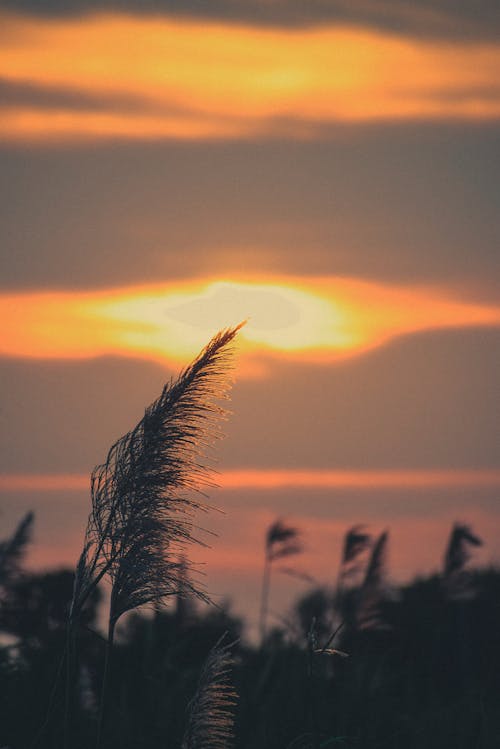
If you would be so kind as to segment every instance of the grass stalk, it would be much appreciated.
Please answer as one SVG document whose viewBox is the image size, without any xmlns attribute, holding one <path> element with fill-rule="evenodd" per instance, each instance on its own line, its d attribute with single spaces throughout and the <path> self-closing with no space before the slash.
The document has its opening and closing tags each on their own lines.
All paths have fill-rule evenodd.
<svg viewBox="0 0 500 749">
<path fill-rule="evenodd" d="M 112 659 L 116 621 L 113 617 L 109 619 L 108 636 L 106 644 L 103 675 L 101 693 L 96 744 L 96 749 L 101 749 L 102 741 L 104 733 L 110 679 L 112 663 Z"/>
<path fill-rule="evenodd" d="M 71 743 L 72 695 L 72 653 L 73 629 L 71 620 L 69 620 L 66 629 L 66 642 L 65 653 L 66 667 L 65 690 L 64 713 L 64 739 L 63 743 L 64 749 L 70 749 Z"/>
<path fill-rule="evenodd" d="M 310 732 L 312 739 L 312 745 L 313 749 L 320 749 L 320 738 L 318 724 L 315 668 L 314 666 L 315 652 L 317 648 L 315 628 L 316 621 L 313 617 L 307 640 L 308 672 L 308 694 L 309 710 Z"/>
<path fill-rule="evenodd" d="M 260 623 L 259 627 L 260 631 L 260 637 L 261 645 L 264 643 L 266 635 L 268 607 L 270 586 L 271 564 L 270 554 L 266 553 L 264 563 L 261 596 L 261 600 Z"/>
<path fill-rule="evenodd" d="M 40 743 L 45 733 L 48 728 L 53 711 L 57 693 L 63 673 L 63 669 L 67 655 L 67 646 L 66 644 L 60 658 L 47 704 L 47 709 L 45 719 L 29 747 L 29 749 L 35 749 Z"/>
</svg>

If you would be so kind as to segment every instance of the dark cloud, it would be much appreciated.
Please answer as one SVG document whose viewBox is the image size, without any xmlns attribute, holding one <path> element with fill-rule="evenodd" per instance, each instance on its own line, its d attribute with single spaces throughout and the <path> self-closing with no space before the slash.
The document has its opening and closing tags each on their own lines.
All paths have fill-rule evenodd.
<svg viewBox="0 0 500 749">
<path fill-rule="evenodd" d="M 497 408 L 500 359 L 500 332 L 480 329 L 408 336 L 374 352 L 331 366 L 275 364 L 272 378 L 261 380 L 237 380 L 231 406 L 234 415 L 224 428 L 227 437 L 216 451 L 224 467 L 259 467 L 373 469 L 408 468 L 489 468 L 497 466 L 500 431 Z M 77 363 L 0 360 L 0 473 L 87 473 L 104 458 L 111 443 L 138 422 L 146 405 L 154 399 L 172 372 L 145 362 L 107 358 Z"/>
<path fill-rule="evenodd" d="M 0 7 L 19 12 L 25 12 L 43 16 L 64 15 L 74 15 L 99 11 L 116 11 L 146 14 L 166 14 L 190 18 L 231 21 L 274 26 L 308 26 L 332 22 L 351 23 L 420 36 L 470 38 L 497 38 L 500 27 L 500 7 L 497 0 L 421 0 L 417 3 L 407 0 L 279 0 L 275 2 L 268 0 L 169 0 L 72 0 L 1 0 Z"/>
<path fill-rule="evenodd" d="M 466 331 L 451 331 L 408 336 L 365 355 L 330 366 L 276 364 L 270 381 L 238 382 L 235 390 L 233 408 L 236 415 L 226 427 L 227 441 L 223 446 L 226 462 L 239 466 L 244 462 L 261 467 L 359 468 L 363 469 L 404 468 L 483 468 L 497 466 L 500 429 L 494 404 L 498 398 L 497 372 L 500 365 L 499 331 L 479 329 Z"/>
<path fill-rule="evenodd" d="M 429 520 L 452 514 L 452 520 L 458 517 L 470 517 L 472 508 L 490 514 L 491 518 L 498 518 L 500 513 L 497 496 L 499 490 L 495 487 L 460 487 L 427 489 L 407 487 L 391 490 L 372 487 L 368 490 L 341 488 L 316 489 L 305 492 L 303 488 L 288 487 L 284 489 L 260 491 L 245 489 L 232 492 L 215 492 L 214 501 L 230 517 L 240 511 L 270 511 L 281 516 L 284 512 L 298 520 L 312 518 L 322 521 L 332 520 L 346 524 L 345 531 L 351 525 L 362 521 L 370 525 L 387 524 L 391 526 L 405 520 Z M 447 536 L 446 530 L 443 536 L 443 553 Z M 500 549 L 496 548 L 496 553 L 500 558 Z"/>
<path fill-rule="evenodd" d="M 142 114 L 183 115 L 192 111 L 173 104 L 159 103 L 144 96 L 108 91 L 104 94 L 92 93 L 74 88 L 59 86 L 48 86 L 28 81 L 14 81 L 0 77 L 0 115 L 3 108 L 21 107 L 47 109 L 63 109 L 87 112 L 98 112 L 130 114 L 138 113 Z"/>
<path fill-rule="evenodd" d="M 126 111 L 143 110 L 145 101 L 140 97 L 117 95 L 108 95 L 90 94 L 70 88 L 46 86 L 42 86 L 26 81 L 11 81 L 0 77 L 0 97 L 1 107 L 40 107 L 46 109 L 56 108 L 54 109 L 66 108 L 79 111 Z"/>
<path fill-rule="evenodd" d="M 92 361 L 74 362 L 52 362 L 0 361 L 0 380 L 2 387 L 0 402 L 0 444 L 4 452 L 4 460 L 0 459 L 0 473 L 58 473 L 88 473 L 98 463 L 105 459 L 108 449 L 115 440 L 134 426 L 144 413 L 144 409 L 159 393 L 170 373 L 163 368 L 136 361 L 103 358 Z"/>
<path fill-rule="evenodd" d="M 93 288 L 201 276 L 262 273 L 321 275 L 350 275 L 396 282 L 449 284 L 498 299 L 500 225 L 498 220 L 500 187 L 499 176 L 500 141 L 497 127 L 402 127 L 338 129 L 336 136 L 319 143 L 285 142 L 195 144 L 133 144 L 64 148 L 25 148 L 0 151 L 0 228 L 2 288 Z"/>
<path fill-rule="evenodd" d="M 488 102 L 498 102 L 500 95 L 500 83 L 495 85 L 462 86 L 453 88 L 436 88 L 426 93 L 429 100 L 433 99 L 438 102 L 445 102 L 457 104 L 461 104 L 466 102 L 475 103 L 479 101 Z"/>
</svg>

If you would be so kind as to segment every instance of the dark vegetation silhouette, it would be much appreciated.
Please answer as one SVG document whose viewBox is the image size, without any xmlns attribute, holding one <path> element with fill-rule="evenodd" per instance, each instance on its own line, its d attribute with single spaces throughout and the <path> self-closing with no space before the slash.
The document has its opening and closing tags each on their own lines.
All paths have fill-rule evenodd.
<svg viewBox="0 0 500 749">
<path fill-rule="evenodd" d="M 338 579 L 333 587 L 313 587 L 298 600 L 284 621 L 272 621 L 262 646 L 244 640 L 244 623 L 226 609 L 197 604 L 197 598 L 186 597 L 186 571 L 169 607 L 157 607 L 149 614 L 134 611 L 125 618 L 114 646 L 112 688 L 109 693 L 103 746 L 115 749 L 170 747 L 180 749 L 232 747 L 244 749 L 310 747 L 409 747 L 438 749 L 444 747 L 495 749 L 500 745 L 500 571 L 493 569 L 473 569 L 465 558 L 461 567 L 463 588 L 448 585 L 448 551 L 440 573 L 397 587 L 389 586 L 380 536 L 360 553 L 358 579 L 343 583 L 342 595 L 338 596 Z M 3 589 L 0 624 L 4 639 L 0 649 L 1 745 L 15 749 L 34 747 L 57 749 L 64 744 L 65 695 L 60 662 L 66 646 L 67 616 L 73 593 L 73 572 L 64 570 L 33 574 L 19 569 Z M 73 668 L 71 746 L 77 749 L 92 747 L 96 739 L 106 639 L 99 632 L 98 612 L 103 600 L 96 586 L 82 613 L 78 636 L 78 665 Z M 366 611 L 366 589 L 376 604 L 376 616 L 360 616 L 359 611 Z M 467 558 L 475 543 L 462 533 Z"/>
<path fill-rule="evenodd" d="M 389 530 L 374 538 L 362 525 L 347 528 L 336 575 L 322 588 L 304 571 L 295 567 L 275 568 L 299 578 L 309 587 L 284 618 L 272 613 L 271 572 L 277 561 L 300 555 L 304 535 L 284 519 L 278 519 L 266 530 L 259 644 L 245 639 L 245 624 L 226 608 L 212 606 L 188 555 L 192 543 L 203 543 L 194 514 L 209 509 L 202 492 L 212 481 L 206 450 L 218 435 L 217 421 L 225 414 L 218 401 L 227 393 L 230 346 L 238 328 L 218 334 L 180 378 L 168 384 L 134 429 L 116 442 L 92 476 L 92 504 L 82 552 L 75 573 L 64 569 L 31 574 L 23 568 L 23 557 L 31 537 L 33 515 L 26 515 L 10 538 L 0 543 L 0 746 L 12 749 L 161 749 L 323 749 L 336 746 L 357 749 L 497 749 L 500 745 L 500 570 L 473 568 L 473 551 L 482 541 L 468 525 L 456 523 L 447 539 L 441 572 L 401 586 L 389 584 Z"/>
</svg>

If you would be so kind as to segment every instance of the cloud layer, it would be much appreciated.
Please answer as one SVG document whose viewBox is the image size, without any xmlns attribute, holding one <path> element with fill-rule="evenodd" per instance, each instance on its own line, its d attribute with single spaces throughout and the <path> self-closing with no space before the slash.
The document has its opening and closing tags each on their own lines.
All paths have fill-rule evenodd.
<svg viewBox="0 0 500 749">
<path fill-rule="evenodd" d="M 320 138 L 335 124 L 431 121 L 483 122 L 500 119 L 500 90 L 497 73 L 500 66 L 500 45 L 492 41 L 446 43 L 394 35 L 380 30 L 350 26 L 331 26 L 295 29 L 267 28 L 166 18 L 100 14 L 77 18 L 33 20 L 20 15 L 3 15 L 2 87 L 7 95 L 2 108 L 0 138 L 9 141 L 77 141 L 120 139 L 144 140 L 259 139 L 263 137 Z"/>
<path fill-rule="evenodd" d="M 1 0 L 0 7 L 41 16 L 76 16 L 101 11 L 129 13 L 158 16 L 173 16 L 203 20 L 212 19 L 231 22 L 241 22 L 264 26 L 304 27 L 335 23 L 353 24 L 400 32 L 412 35 L 454 39 L 473 38 L 497 38 L 500 25 L 500 12 L 496 0 L 483 0 L 476 2 L 469 0 L 457 0 L 450 2 L 443 0 L 420 0 L 418 4 L 399 0 L 334 0 L 282 0 L 276 3 L 265 0 L 212 0 L 206 3 L 195 0 L 74 0 L 70 3 L 59 0 Z"/>
<path fill-rule="evenodd" d="M 239 335 L 242 361 L 239 371 L 242 375 L 263 375 L 267 370 L 262 365 L 278 356 L 292 362 L 327 364 L 364 353 L 385 344 L 396 337 L 433 330 L 500 326 L 500 307 L 476 304 L 454 299 L 445 290 L 390 285 L 344 278 L 267 278 L 260 280 L 202 280 L 159 286 L 82 292 L 44 292 L 0 295 L 0 315 L 6 321 L 0 351 L 2 356 L 35 359 L 82 359 L 108 355 L 144 358 L 169 364 L 189 361 L 219 329 L 248 320 Z"/>
</svg>

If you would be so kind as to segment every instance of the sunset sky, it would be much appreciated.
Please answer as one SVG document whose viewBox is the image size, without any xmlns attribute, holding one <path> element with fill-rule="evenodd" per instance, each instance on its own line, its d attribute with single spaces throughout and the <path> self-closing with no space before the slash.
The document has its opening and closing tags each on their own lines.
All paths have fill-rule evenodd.
<svg viewBox="0 0 500 749">
<path fill-rule="evenodd" d="M 452 521 L 468 521 L 486 542 L 477 555 L 478 562 L 500 561 L 500 253 L 500 11 L 497 2 L 318 0 L 231 0 L 195 1 L 77 0 L 71 3 L 0 0 L 0 229 L 2 266 L 0 296 L 0 369 L 2 378 L 0 476 L 3 537 L 28 508 L 36 511 L 36 531 L 29 562 L 35 568 L 75 563 L 89 509 L 88 475 L 116 438 L 133 426 L 167 380 L 184 366 L 218 329 L 248 320 L 240 333 L 230 420 L 217 450 L 219 478 L 210 500 L 225 511 L 203 521 L 220 535 L 195 558 L 206 563 L 207 587 L 217 601 L 226 598 L 255 625 L 265 528 L 279 515 L 303 530 L 304 552 L 295 564 L 326 586 L 335 583 L 343 533 L 358 522 L 375 532 L 390 527 L 390 575 L 395 581 L 439 569 Z M 282 612 L 308 585 L 276 574 L 271 608 Z"/>
</svg>

